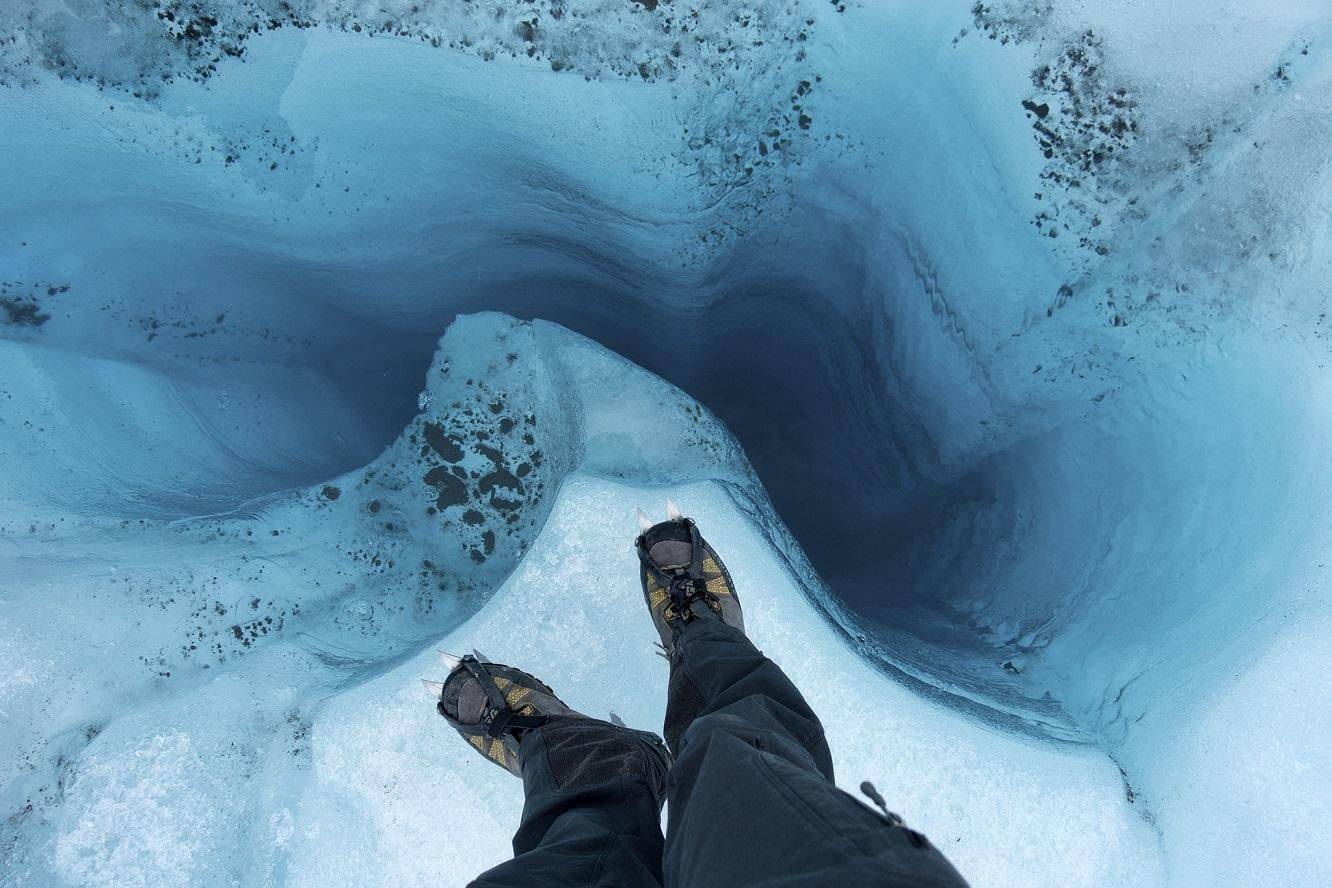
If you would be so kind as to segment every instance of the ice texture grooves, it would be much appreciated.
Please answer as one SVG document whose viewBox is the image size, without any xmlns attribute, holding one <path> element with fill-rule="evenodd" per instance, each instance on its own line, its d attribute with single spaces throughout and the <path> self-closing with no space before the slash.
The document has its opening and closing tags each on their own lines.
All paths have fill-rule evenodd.
<svg viewBox="0 0 1332 888">
<path fill-rule="evenodd" d="M 1332 411 L 1328 315 L 1332 259 L 1332 73 L 1326 3 L 1186 0 L 1150 10 L 1130 0 L 695 3 L 691 0 L 498 0 L 492 4 L 323 0 L 17 0 L 0 5 L 0 789 L 2 879 L 41 886 L 143 867 L 163 883 L 285 881 L 285 863 L 247 871 L 253 849 L 276 841 L 259 820 L 287 808 L 291 841 L 305 829 L 293 801 L 308 772 L 308 733 L 324 704 L 390 673 L 481 608 L 504 606 L 496 591 L 536 542 L 572 471 L 636 487 L 715 481 L 785 558 L 807 603 L 880 682 L 1045 755 L 1100 754 L 1121 777 L 1115 800 L 1147 825 L 1174 886 L 1332 884 L 1332 846 L 1315 829 L 1332 818 L 1328 627 Z M 138 812 L 145 826 L 113 847 L 94 824 Z M 562 324 L 523 326 L 488 311 Z"/>
</svg>

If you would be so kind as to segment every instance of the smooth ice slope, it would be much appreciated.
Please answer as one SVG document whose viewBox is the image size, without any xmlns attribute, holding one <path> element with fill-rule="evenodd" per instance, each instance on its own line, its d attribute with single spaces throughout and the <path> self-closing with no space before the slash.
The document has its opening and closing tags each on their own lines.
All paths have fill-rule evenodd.
<svg viewBox="0 0 1332 888">
<path fill-rule="evenodd" d="M 1327 306 L 1332 269 L 1332 75 L 1327 4 L 1025 0 L 880 3 L 502 0 L 489 4 L 309 0 L 17 1 L 0 7 L 0 591 L 6 603 L 4 739 L 18 754 L 3 847 L 22 864 L 61 807 L 59 776 L 97 731 L 155 732 L 175 715 L 158 705 L 239 662 L 210 663 L 197 651 L 247 652 L 269 617 L 298 633 L 334 625 L 312 645 L 318 664 L 260 669 L 239 684 L 265 701 L 262 725 L 286 719 L 281 688 L 362 682 L 489 599 L 553 504 L 543 497 L 474 576 L 466 549 L 429 577 L 392 582 L 432 525 L 335 520 L 321 486 L 372 461 L 412 423 L 439 335 L 457 313 L 490 309 L 562 322 L 691 393 L 732 431 L 822 581 L 810 598 L 863 659 L 912 692 L 1018 736 L 1095 747 L 1122 770 L 1125 798 L 1158 832 L 1173 882 L 1189 885 L 1332 883 L 1332 845 L 1308 830 L 1328 816 L 1327 574 L 1332 478 Z M 313 609 L 235 620 L 243 589 L 280 580 Z M 281 532 L 239 559 L 192 518 L 235 512 L 219 526 Z M 304 489 L 328 518 L 293 542 L 273 505 Z M 253 812 L 243 804 L 210 828 L 234 844 Z M 306 588 L 305 565 L 340 565 L 333 588 Z M 228 613 L 191 613 L 215 581 Z M 486 555 L 483 525 L 468 525 L 468 548 Z M 187 618 L 195 650 L 165 629 Z M 201 811 L 224 787 L 199 784 Z M 146 522 L 130 547 L 120 523 Z"/>
</svg>

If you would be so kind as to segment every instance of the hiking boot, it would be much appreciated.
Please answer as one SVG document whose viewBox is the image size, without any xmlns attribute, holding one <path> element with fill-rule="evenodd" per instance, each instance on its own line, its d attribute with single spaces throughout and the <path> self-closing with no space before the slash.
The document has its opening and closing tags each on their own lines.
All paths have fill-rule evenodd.
<svg viewBox="0 0 1332 888">
<path fill-rule="evenodd" d="M 673 502 L 667 500 L 668 520 L 651 526 L 640 511 L 640 526 L 644 529 L 634 542 L 641 564 L 640 575 L 645 598 L 661 640 L 661 645 L 669 659 L 679 635 L 687 625 L 698 619 L 713 619 L 744 631 L 742 610 L 730 576 L 720 558 L 699 532 L 693 520 L 683 516 Z"/>
<path fill-rule="evenodd" d="M 485 661 L 480 656 L 468 655 L 458 658 L 441 652 L 441 658 L 451 671 L 443 683 L 423 681 L 428 693 L 437 700 L 436 709 L 462 737 L 480 753 L 517 776 L 522 776 L 518 757 L 519 745 L 526 731 L 542 726 L 555 717 L 582 717 L 557 698 L 550 687 L 530 674 L 515 668 Z"/>
</svg>

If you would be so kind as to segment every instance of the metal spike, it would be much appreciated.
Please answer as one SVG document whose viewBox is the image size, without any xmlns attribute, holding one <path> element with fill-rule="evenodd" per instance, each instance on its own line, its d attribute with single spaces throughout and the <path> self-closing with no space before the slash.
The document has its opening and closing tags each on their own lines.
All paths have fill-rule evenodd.
<svg viewBox="0 0 1332 888">
<path fill-rule="evenodd" d="M 477 649 L 473 648 L 473 654 L 477 660 L 484 663 L 488 663 L 493 662 L 490 660 Z"/>
<path fill-rule="evenodd" d="M 672 499 L 667 498 L 666 503 L 666 507 L 668 519 L 674 521 L 679 521 L 684 517 L 679 508 Z"/>
<path fill-rule="evenodd" d="M 460 664 L 461 658 L 444 651 L 440 650 L 437 652 L 443 665 L 451 672 Z"/>
<path fill-rule="evenodd" d="M 622 727 L 626 727 L 625 723 L 614 711 L 610 711 L 610 720 L 612 724 Z"/>
<path fill-rule="evenodd" d="M 651 521 L 641 508 L 636 508 L 636 511 L 640 532 L 644 532 L 650 529 L 653 525 Z"/>
<path fill-rule="evenodd" d="M 442 699 L 442 695 L 444 684 L 442 683 L 421 679 L 422 683 L 425 688 L 426 692 L 430 695 L 432 699 L 438 701 Z"/>
</svg>

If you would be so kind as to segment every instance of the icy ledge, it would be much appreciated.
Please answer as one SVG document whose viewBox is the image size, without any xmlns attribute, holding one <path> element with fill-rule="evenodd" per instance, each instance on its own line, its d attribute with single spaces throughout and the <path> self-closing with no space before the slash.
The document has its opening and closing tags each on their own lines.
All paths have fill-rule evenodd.
<svg viewBox="0 0 1332 888">
<path fill-rule="evenodd" d="M 435 646 L 475 647 L 548 676 L 574 706 L 651 728 L 662 720 L 665 671 L 653 651 L 630 548 L 634 505 L 657 506 L 670 493 L 698 517 L 735 570 L 755 638 L 795 676 L 827 723 L 843 780 L 876 779 L 903 812 L 933 836 L 978 884 L 1153 884 L 1162 874 L 1155 834 L 1128 806 L 1119 774 L 1109 760 L 1087 749 L 1054 750 L 1005 735 L 922 701 L 864 665 L 809 600 L 819 588 L 726 429 L 679 390 L 562 327 L 489 314 L 460 318 L 443 338 L 421 399 L 423 411 L 373 464 L 310 489 L 282 494 L 230 516 L 170 524 L 86 521 L 9 537 L 4 608 L 0 613 L 0 761 L 5 761 L 6 877 L 24 885 L 458 884 L 504 856 L 521 802 L 518 782 L 470 754 L 433 713 L 416 680 L 437 673 Z"/>
<path fill-rule="evenodd" d="M 809 602 L 766 536 L 749 520 L 746 493 L 713 481 L 663 488 L 618 483 L 580 471 L 566 482 L 546 526 L 520 568 L 486 607 L 439 642 L 449 650 L 479 648 L 495 660 L 521 664 L 551 682 L 571 706 L 603 718 L 611 708 L 631 725 L 659 730 L 664 710 L 667 668 L 653 653 L 651 627 L 643 607 L 631 545 L 634 507 L 671 496 L 696 518 L 728 562 L 745 604 L 749 635 L 792 676 L 825 722 L 840 784 L 852 792 L 861 779 L 872 778 L 914 825 L 928 833 L 977 886 L 1162 884 L 1163 869 L 1155 835 L 1125 802 L 1120 776 L 1109 760 L 1085 748 L 1058 750 L 997 733 L 919 699 L 873 671 L 848 649 Z M 293 885 L 454 885 L 510 854 L 508 838 L 521 808 L 521 785 L 458 741 L 424 701 L 417 678 L 441 672 L 432 651 L 426 651 L 383 676 L 339 697 L 319 712 L 310 734 L 311 772 L 295 800 L 269 817 Z"/>
</svg>

